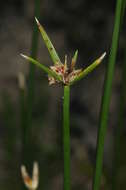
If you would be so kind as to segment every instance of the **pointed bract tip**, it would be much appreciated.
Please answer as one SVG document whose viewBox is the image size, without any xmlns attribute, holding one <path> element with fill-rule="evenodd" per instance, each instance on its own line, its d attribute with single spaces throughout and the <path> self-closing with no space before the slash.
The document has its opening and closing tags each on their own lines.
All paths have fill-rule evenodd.
<svg viewBox="0 0 126 190">
<path fill-rule="evenodd" d="M 25 55 L 21 53 L 20 55 L 24 58 L 27 59 L 29 58 Z"/>
<path fill-rule="evenodd" d="M 102 61 L 106 55 L 106 52 L 104 52 L 99 59 L 101 60 L 99 61 Z"/>
<path fill-rule="evenodd" d="M 73 58 L 74 60 L 75 58 L 75 62 L 76 61 L 78 54 L 78 50 L 76 50 L 74 55 Z"/>
<path fill-rule="evenodd" d="M 76 54 L 78 54 L 78 48 L 75 53 Z"/>
<path fill-rule="evenodd" d="M 65 63 L 67 63 L 67 53 L 65 56 Z"/>
<path fill-rule="evenodd" d="M 37 25 L 41 25 L 40 24 L 37 18 L 35 16 L 35 18 Z"/>
<path fill-rule="evenodd" d="M 19 88 L 23 90 L 25 89 L 25 77 L 23 73 L 21 72 L 19 72 L 18 75 Z"/>
<path fill-rule="evenodd" d="M 26 167 L 23 165 L 21 165 L 21 172 L 22 176 L 25 176 L 27 174 Z"/>
<path fill-rule="evenodd" d="M 39 169 L 38 162 L 36 161 L 34 161 L 33 166 L 33 170 L 37 171 L 37 173 Z"/>
</svg>

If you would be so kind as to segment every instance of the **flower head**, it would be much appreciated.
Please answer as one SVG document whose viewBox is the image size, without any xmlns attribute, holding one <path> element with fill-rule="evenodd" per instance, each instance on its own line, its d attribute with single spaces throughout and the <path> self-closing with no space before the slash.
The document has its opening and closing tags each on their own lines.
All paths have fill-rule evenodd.
<svg viewBox="0 0 126 190">
<path fill-rule="evenodd" d="M 60 76 L 63 84 L 68 85 L 80 74 L 82 70 L 80 69 L 75 70 L 75 62 L 73 58 L 71 62 L 70 68 L 68 68 L 67 61 L 67 56 L 65 56 L 65 60 L 64 64 L 60 63 L 61 64 L 57 63 L 56 65 L 52 66 L 50 66 L 50 69 L 58 75 Z M 50 76 L 48 77 L 50 86 L 51 84 L 55 84 L 57 82 L 61 82 L 57 80 L 54 77 Z"/>
<path fill-rule="evenodd" d="M 75 69 L 75 65 L 77 60 L 78 51 L 76 51 L 73 57 L 69 69 L 67 62 L 67 56 L 65 56 L 65 60 L 64 65 L 61 61 L 51 41 L 48 36 L 43 27 L 35 17 L 35 19 L 36 21 L 41 34 L 47 48 L 49 52 L 54 65 L 49 67 L 49 68 L 40 63 L 34 59 L 25 55 L 21 54 L 23 57 L 39 67 L 48 74 L 49 83 L 50 85 L 58 83 L 62 83 L 64 85 L 71 85 L 75 83 L 77 81 L 83 78 L 89 73 L 93 70 L 101 63 L 104 58 L 106 54 L 106 52 L 102 54 L 102 56 L 96 60 L 90 65 L 85 69 Z"/>
</svg>

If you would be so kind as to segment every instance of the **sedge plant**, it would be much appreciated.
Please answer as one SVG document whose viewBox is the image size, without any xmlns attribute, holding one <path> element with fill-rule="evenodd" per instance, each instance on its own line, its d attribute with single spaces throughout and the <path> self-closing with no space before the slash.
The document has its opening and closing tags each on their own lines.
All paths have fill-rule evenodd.
<svg viewBox="0 0 126 190">
<path fill-rule="evenodd" d="M 118 177 L 120 172 L 121 162 L 121 148 L 122 144 L 123 130 L 125 123 L 125 115 L 126 97 L 126 84 L 125 86 L 126 80 L 126 74 L 125 76 L 126 70 L 126 42 L 125 40 L 125 44 L 124 55 L 124 59 L 123 64 L 121 70 L 121 76 L 120 93 L 119 102 L 118 119 L 117 126 L 115 130 L 114 145 L 113 158 L 112 179 L 112 189 L 114 190 L 118 189 L 119 181 Z M 124 17 L 126 9 L 126 0 L 123 0 L 122 4 L 121 19 L 121 25 L 120 27 L 122 31 L 124 21 Z"/>
<path fill-rule="evenodd" d="M 34 81 L 35 83 L 34 77 L 35 79 L 35 66 L 32 64 L 30 64 L 28 78 L 28 87 L 27 104 L 27 129 L 26 131 L 28 135 L 29 133 L 29 128 L 31 127 L 32 123 L 32 113 L 33 109 L 34 95 L 35 84 Z M 37 56 L 38 46 L 38 32 L 37 27 L 35 22 L 34 21 L 33 30 L 32 36 L 31 53 L 31 58 L 32 56 L 35 60 Z M 42 1 L 38 0 L 35 0 L 34 3 L 35 4 L 34 7 L 35 7 L 34 10 L 35 15 L 39 18 L 40 16 L 40 2 Z"/>
<path fill-rule="evenodd" d="M 124 61 L 122 69 L 122 76 L 121 83 L 120 94 L 119 107 L 118 120 L 116 129 L 115 133 L 114 144 L 114 151 L 113 168 L 112 190 L 115 190 L 119 188 L 119 182 L 118 177 L 120 172 L 121 164 L 121 149 L 123 133 L 125 124 L 125 114 L 126 98 L 126 84 L 125 86 L 126 78 L 126 54 L 124 60 Z M 126 50 L 125 51 L 126 53 Z"/>
<path fill-rule="evenodd" d="M 119 34 L 121 21 L 122 0 L 117 0 L 116 7 L 115 21 L 114 26 L 111 49 L 109 58 L 107 72 L 106 70 L 106 75 L 104 83 L 104 89 L 101 107 L 99 122 L 99 128 L 97 141 L 96 154 L 96 163 L 94 175 L 93 184 L 93 190 L 99 190 L 100 188 L 101 179 L 102 171 L 104 147 L 105 135 L 106 135 L 108 118 L 110 101 L 112 89 L 112 83 L 114 72 L 115 65 L 117 52 L 119 38 Z"/>
<path fill-rule="evenodd" d="M 32 121 L 32 117 L 34 101 L 35 82 L 35 66 L 32 64 L 30 64 L 29 67 L 28 77 L 27 89 L 20 88 L 20 116 L 21 120 L 22 136 L 22 142 L 23 162 L 30 165 L 32 163 L 29 163 L 30 153 L 29 149 L 31 141 L 31 135 Z M 31 41 L 31 53 L 30 51 L 31 56 L 35 59 L 37 58 L 38 46 L 38 29 L 35 22 L 33 24 L 32 38 Z M 36 14 L 39 19 L 40 16 L 40 8 L 41 0 L 35 0 L 34 3 L 34 14 Z"/>
<path fill-rule="evenodd" d="M 71 86 L 75 84 L 78 81 L 82 79 L 88 75 L 91 72 L 100 64 L 104 57 L 105 57 L 106 53 L 104 53 L 90 65 L 87 68 L 83 69 L 75 69 L 75 66 L 77 61 L 78 51 L 76 51 L 73 57 L 71 62 L 70 67 L 68 67 L 67 60 L 67 55 L 65 55 L 65 59 L 64 63 L 62 63 L 52 43 L 43 27 L 36 18 L 35 18 L 42 37 L 51 57 L 52 61 L 54 65 L 49 67 L 49 68 L 33 58 L 22 54 L 20 55 L 23 57 L 27 60 L 41 69 L 47 74 L 48 74 L 49 85 L 53 85 L 58 83 L 62 85 L 64 89 L 63 108 L 63 139 L 64 159 L 64 190 L 70 190 L 71 183 L 70 176 L 70 90 Z"/>
</svg>

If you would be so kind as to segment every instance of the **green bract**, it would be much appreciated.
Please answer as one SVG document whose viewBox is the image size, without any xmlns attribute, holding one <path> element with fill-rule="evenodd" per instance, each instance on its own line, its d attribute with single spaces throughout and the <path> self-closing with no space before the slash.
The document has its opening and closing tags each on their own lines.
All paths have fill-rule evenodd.
<svg viewBox="0 0 126 190">
<path fill-rule="evenodd" d="M 95 61 L 89 66 L 85 69 L 75 69 L 75 65 L 77 60 L 78 53 L 78 49 L 75 53 L 73 57 L 69 69 L 67 62 L 67 56 L 65 56 L 65 60 L 64 65 L 61 61 L 52 43 L 44 29 L 37 19 L 36 17 L 35 19 L 37 24 L 40 31 L 42 37 L 49 52 L 54 65 L 49 68 L 40 63 L 32 58 L 25 55 L 21 54 L 24 58 L 28 60 L 32 63 L 36 65 L 48 74 L 49 84 L 61 83 L 64 85 L 72 85 L 77 81 L 81 80 L 83 78 L 89 73 L 95 69 L 101 62 L 105 56 L 106 54 L 106 52 L 102 54 L 102 56 Z"/>
</svg>

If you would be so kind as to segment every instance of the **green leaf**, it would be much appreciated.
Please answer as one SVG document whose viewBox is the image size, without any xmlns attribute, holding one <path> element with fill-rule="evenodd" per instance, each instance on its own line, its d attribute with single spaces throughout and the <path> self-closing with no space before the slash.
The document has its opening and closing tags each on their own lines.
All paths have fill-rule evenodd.
<svg viewBox="0 0 126 190">
<path fill-rule="evenodd" d="M 70 84 L 71 85 L 77 81 L 81 80 L 83 78 L 91 72 L 101 63 L 104 58 L 106 54 L 106 53 L 107 52 L 103 53 L 101 57 L 96 60 L 89 66 L 80 73 Z"/>
<path fill-rule="evenodd" d="M 55 63 L 53 64 L 61 64 L 60 58 L 59 57 L 51 41 L 43 27 L 39 22 L 36 17 L 35 19 L 36 21 L 39 29 L 42 37 L 45 43 L 46 47 L 47 47 L 53 62 Z"/>
<path fill-rule="evenodd" d="M 47 67 L 42 64 L 39 63 L 39 62 L 32 58 L 25 55 L 21 54 L 21 56 L 35 65 L 36 65 L 40 68 L 46 73 L 50 76 L 54 77 L 56 80 L 61 81 L 61 79 L 59 75 L 58 75 L 53 71 Z"/>
</svg>

